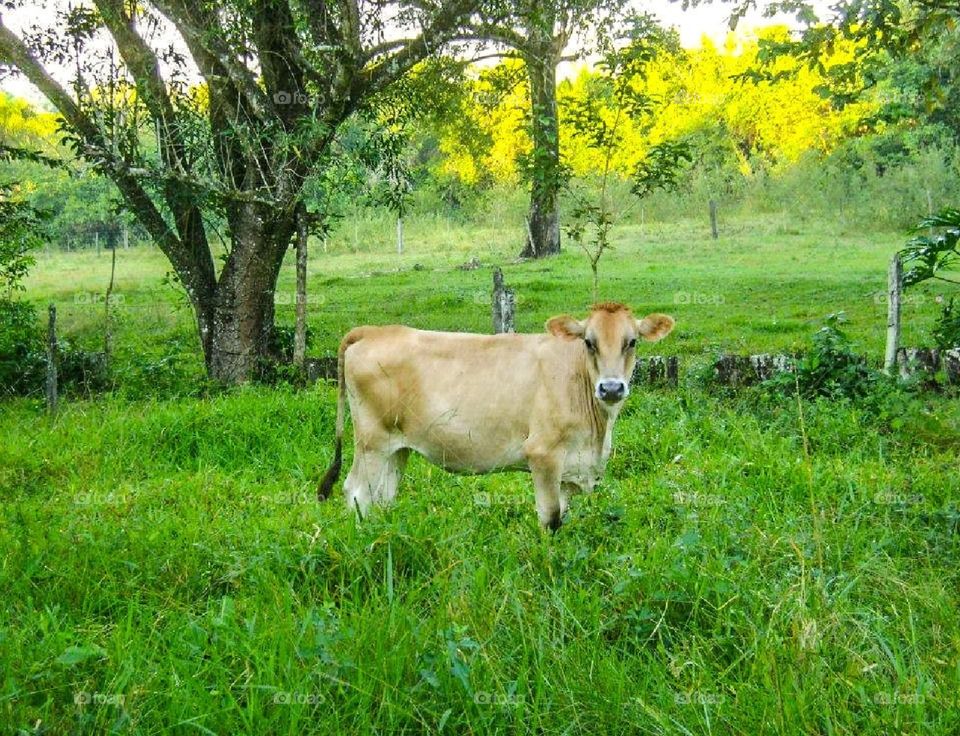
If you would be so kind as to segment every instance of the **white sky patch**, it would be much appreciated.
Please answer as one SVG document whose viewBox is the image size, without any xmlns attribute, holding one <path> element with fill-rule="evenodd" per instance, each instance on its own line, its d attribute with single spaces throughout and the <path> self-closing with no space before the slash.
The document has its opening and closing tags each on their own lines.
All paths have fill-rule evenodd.
<svg viewBox="0 0 960 736">
<path fill-rule="evenodd" d="M 701 47 L 704 37 L 720 47 L 724 44 L 730 31 L 728 22 L 733 5 L 721 2 L 713 2 L 684 10 L 680 3 L 667 0 L 634 1 L 634 6 L 638 9 L 654 13 L 666 26 L 674 26 L 678 31 L 682 45 L 687 48 Z M 17 33 L 23 29 L 36 23 L 44 26 L 52 20 L 55 10 L 49 6 L 43 8 L 29 7 L 3 13 L 4 24 Z M 53 110 L 36 88 L 20 75 L 13 75 L 0 81 L 0 89 L 16 96 L 28 99 L 42 109 Z M 737 36 L 742 38 L 749 37 L 753 28 L 781 23 L 795 28 L 797 22 L 790 16 L 782 14 L 768 19 L 759 11 L 753 11 L 745 16 L 738 25 Z M 559 77 L 572 76 L 583 64 L 563 64 L 559 70 Z M 62 83 L 68 83 L 69 75 L 57 70 L 52 70 L 55 77 Z M 820 5 L 827 0 L 822 0 L 816 5 Z"/>
</svg>

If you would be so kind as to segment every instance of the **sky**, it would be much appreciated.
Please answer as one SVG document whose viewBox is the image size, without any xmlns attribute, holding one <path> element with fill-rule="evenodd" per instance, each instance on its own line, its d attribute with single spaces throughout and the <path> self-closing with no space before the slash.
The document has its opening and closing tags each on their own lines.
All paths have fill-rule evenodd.
<svg viewBox="0 0 960 736">
<path fill-rule="evenodd" d="M 700 47 L 704 36 L 718 45 L 722 45 L 729 32 L 729 17 L 732 5 L 727 3 L 713 2 L 683 10 L 681 3 L 668 0 L 642 0 L 635 3 L 637 8 L 655 13 L 664 24 L 678 29 L 682 45 L 688 48 Z M 26 98 L 44 108 L 51 108 L 35 88 L 22 77 L 13 77 L 0 81 L 0 89 L 17 96 Z M 23 26 L 37 20 L 53 11 L 46 9 L 27 8 L 4 13 L 4 24 L 16 32 Z M 792 19 L 787 16 L 780 16 L 770 19 L 762 17 L 760 12 L 754 11 L 741 20 L 738 29 L 738 34 L 748 34 L 751 28 L 779 23 L 792 25 Z M 560 75 L 564 76 L 564 69 L 560 69 Z"/>
</svg>

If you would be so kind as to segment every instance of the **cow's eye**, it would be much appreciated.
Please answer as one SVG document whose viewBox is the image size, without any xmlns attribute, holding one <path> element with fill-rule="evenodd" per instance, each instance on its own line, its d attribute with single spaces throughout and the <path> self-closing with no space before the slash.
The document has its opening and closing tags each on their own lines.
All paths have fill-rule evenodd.
<svg viewBox="0 0 960 736">
<path fill-rule="evenodd" d="M 636 338 L 632 338 L 627 342 L 625 346 L 625 350 L 631 350 L 635 348 L 636 344 Z"/>
<path fill-rule="evenodd" d="M 584 342 L 587 348 L 590 353 L 596 353 L 597 347 L 595 341 L 589 338 L 585 338 Z"/>
</svg>

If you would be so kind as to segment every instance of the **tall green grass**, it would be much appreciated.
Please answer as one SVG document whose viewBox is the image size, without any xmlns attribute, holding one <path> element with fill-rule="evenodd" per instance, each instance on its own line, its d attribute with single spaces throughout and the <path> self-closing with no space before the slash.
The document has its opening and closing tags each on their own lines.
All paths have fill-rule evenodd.
<svg viewBox="0 0 960 736">
<path fill-rule="evenodd" d="M 0 418 L 0 590 L 5 601 L 0 626 L 0 722 L 28 733 L 566 732 L 571 733 L 951 733 L 960 727 L 958 653 L 958 410 L 946 400 L 906 411 L 899 430 L 881 415 L 847 404 L 780 402 L 751 394 L 734 401 L 695 392 L 636 392 L 620 424 L 607 479 L 595 495 L 576 497 L 566 525 L 552 538 L 539 532 L 527 476 L 456 477 L 414 459 L 395 507 L 358 523 L 338 499 L 319 505 L 313 497 L 314 478 L 330 457 L 334 390 L 323 386 L 307 393 L 252 388 L 209 400 L 77 402 L 52 421 L 27 401 L 7 406 Z"/>
</svg>

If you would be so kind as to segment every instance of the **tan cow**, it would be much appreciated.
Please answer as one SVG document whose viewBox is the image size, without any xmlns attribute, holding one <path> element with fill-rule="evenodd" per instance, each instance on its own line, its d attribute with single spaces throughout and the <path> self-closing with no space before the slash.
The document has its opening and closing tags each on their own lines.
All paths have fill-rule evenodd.
<svg viewBox="0 0 960 736">
<path fill-rule="evenodd" d="M 355 456 L 343 487 L 348 505 L 364 515 L 372 503 L 391 503 L 411 449 L 438 465 L 455 472 L 486 473 L 501 470 L 529 470 L 533 477 L 539 520 L 544 527 L 557 530 L 572 490 L 591 491 L 601 476 L 611 451 L 612 428 L 629 390 L 638 338 L 655 342 L 670 333 L 675 321 L 665 314 L 652 314 L 637 320 L 626 306 L 616 303 L 596 304 L 587 318 L 579 321 L 564 314 L 546 322 L 546 334 L 512 334 L 486 335 L 422 331 L 401 326 L 357 327 L 345 335 L 338 352 L 339 389 L 334 461 L 321 482 L 317 497 L 327 498 L 341 470 L 345 396 L 349 398 L 355 437 Z"/>
</svg>

